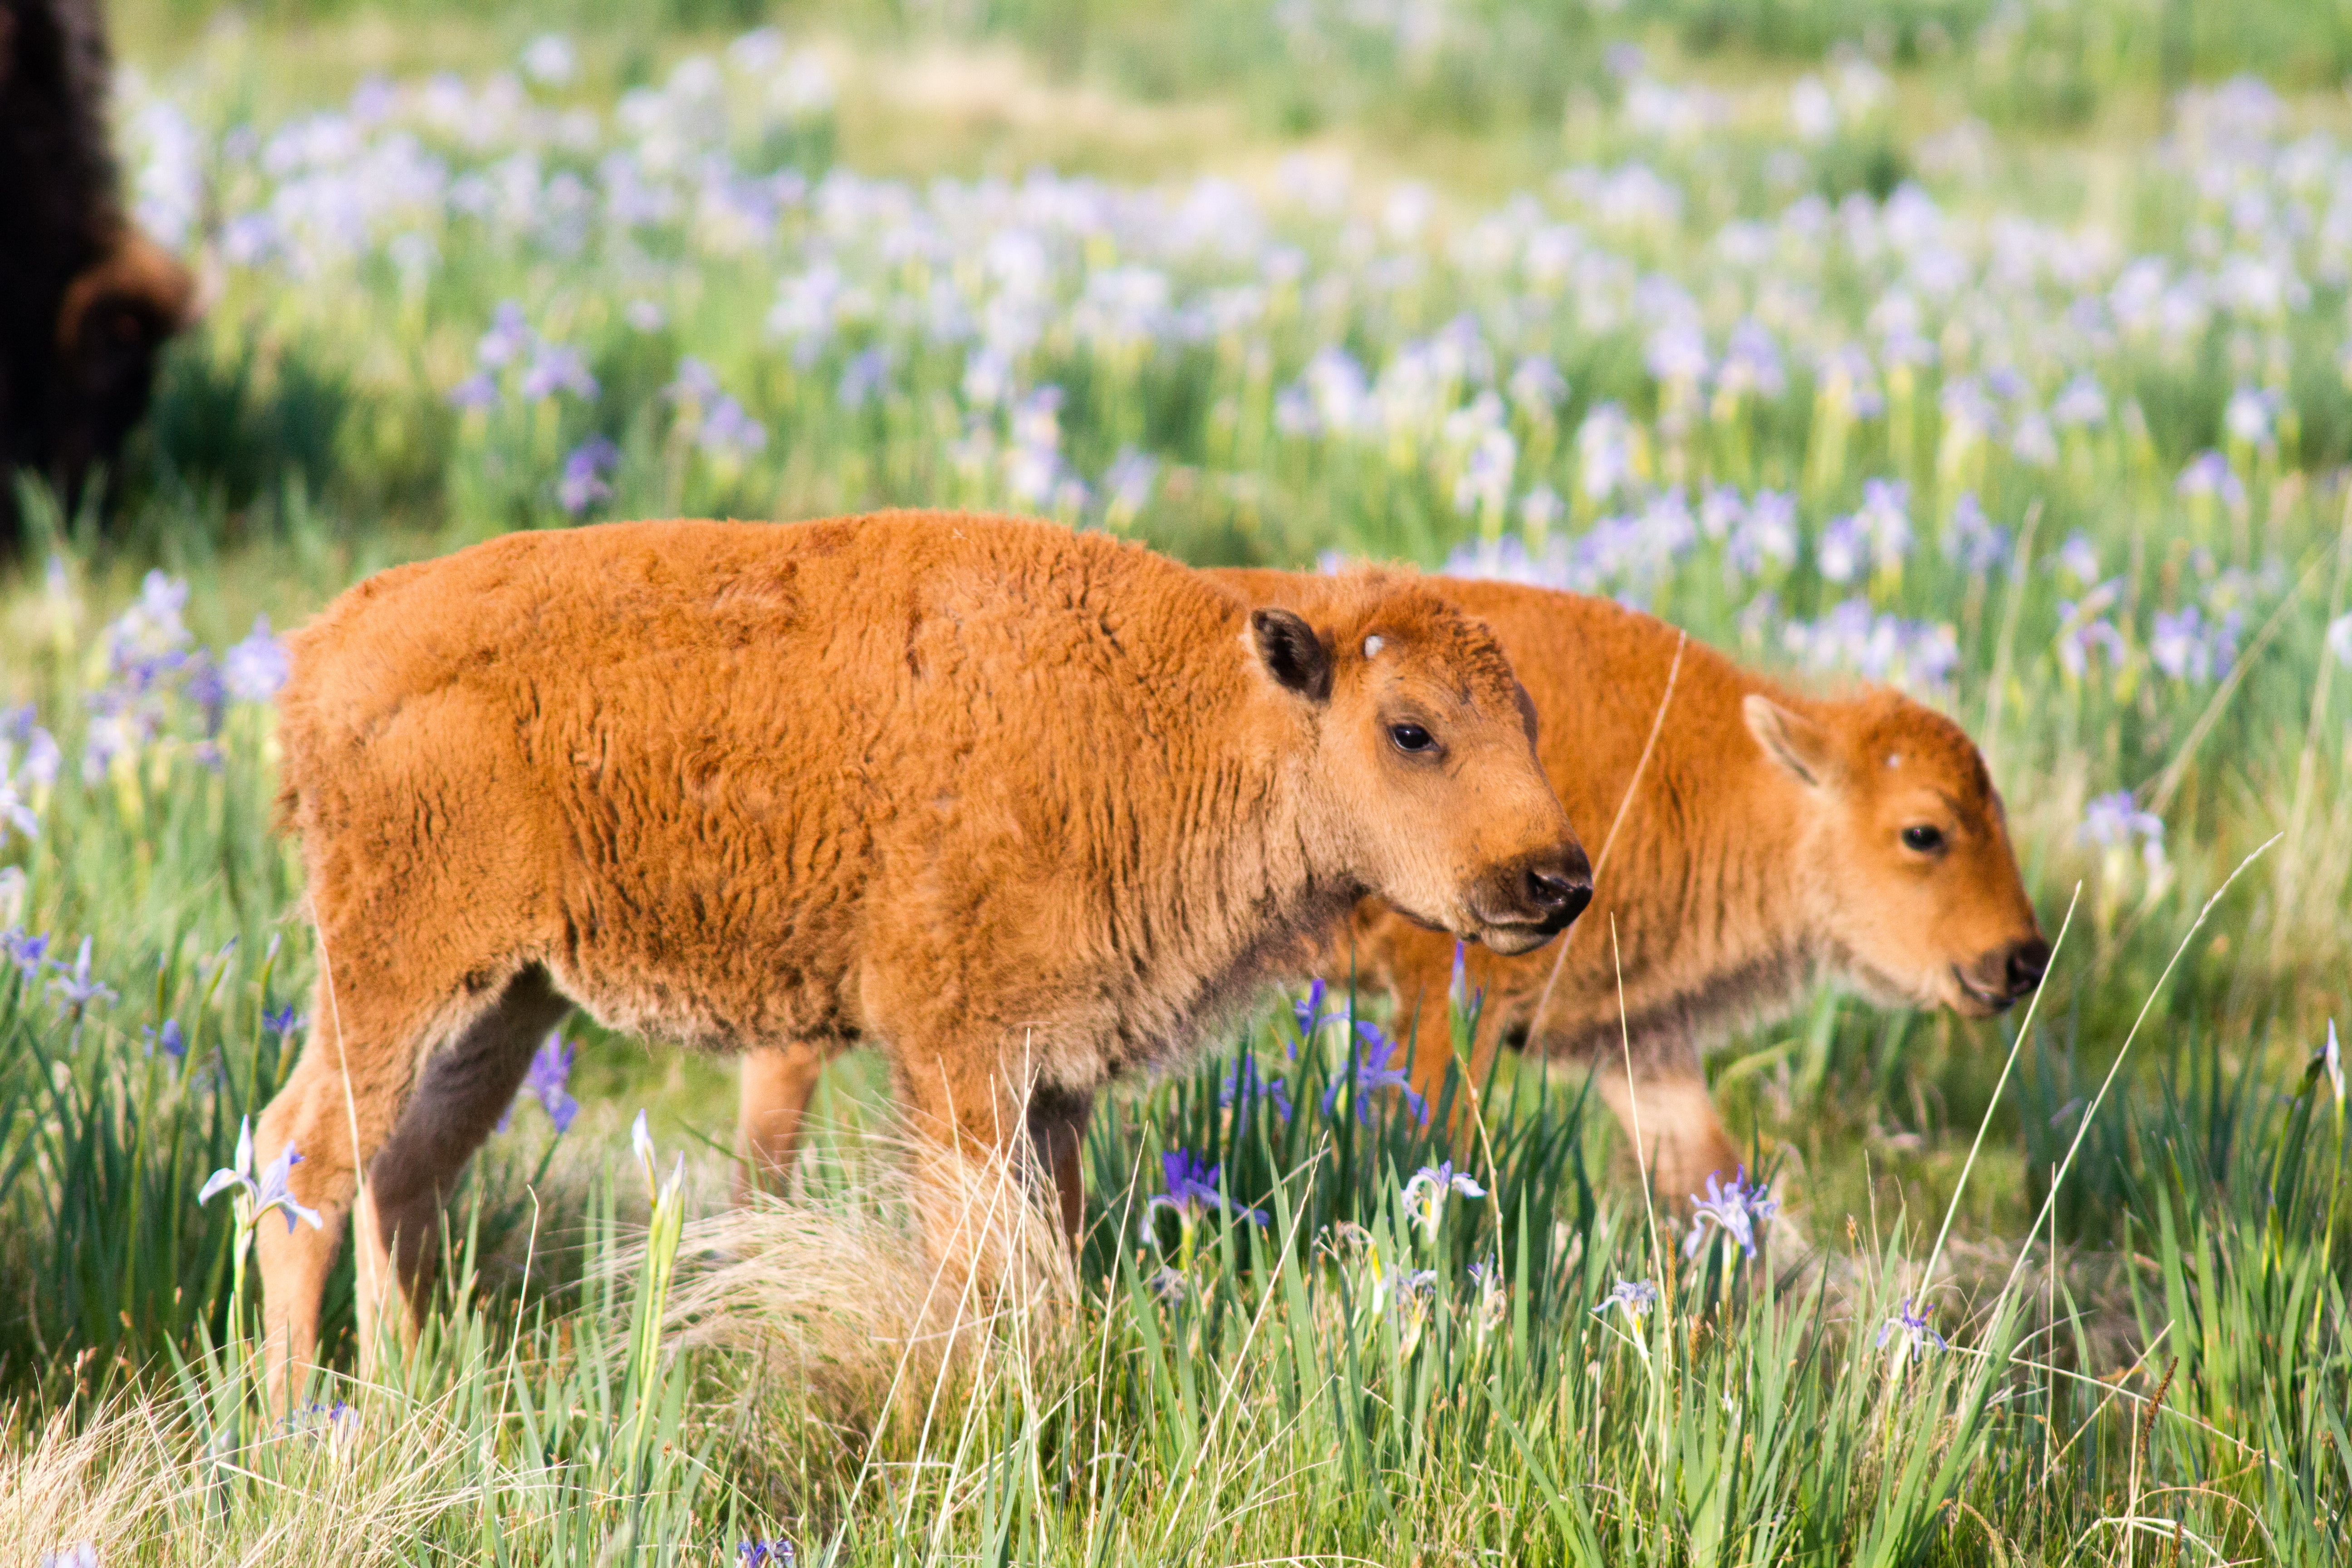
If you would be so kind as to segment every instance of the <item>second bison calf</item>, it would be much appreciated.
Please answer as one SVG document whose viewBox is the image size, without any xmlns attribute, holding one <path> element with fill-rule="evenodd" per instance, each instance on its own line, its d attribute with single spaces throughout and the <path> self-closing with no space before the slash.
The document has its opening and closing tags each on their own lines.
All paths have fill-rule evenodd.
<svg viewBox="0 0 2352 1568">
<path fill-rule="evenodd" d="M 1489 634 L 1412 580 L 1360 573 L 1273 609 L 1139 548 L 1039 524 L 956 515 L 889 514 L 783 528 L 678 521 L 515 535 L 361 584 L 296 637 L 282 710 L 285 811 L 300 836 L 321 946 L 321 979 L 303 1057 L 260 1123 L 259 1154 L 296 1148 L 295 1196 L 338 1220 L 370 1173 L 357 1225 L 363 1362 L 382 1319 L 405 1329 L 444 1194 L 515 1092 L 535 1042 L 575 1004 L 607 1025 L 712 1050 L 865 1037 L 884 1046 L 912 1130 L 933 1252 L 956 1267 L 953 1199 L 971 1162 L 1026 1144 L 1076 1224 L 1079 1140 L 1096 1093 L 1115 1076 L 1169 1058 L 1277 975 L 1364 894 L 1505 952 L 1532 950 L 1569 924 L 1590 897 L 1590 868 L 1533 751 L 1533 710 Z M 260 1231 L 267 1314 L 279 1365 L 308 1361 L 337 1228 Z"/>
</svg>

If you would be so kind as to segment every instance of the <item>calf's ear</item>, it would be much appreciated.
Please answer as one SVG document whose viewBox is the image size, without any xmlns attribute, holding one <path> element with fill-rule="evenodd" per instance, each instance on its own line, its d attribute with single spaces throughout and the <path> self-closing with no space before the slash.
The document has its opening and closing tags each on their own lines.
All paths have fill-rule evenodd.
<svg viewBox="0 0 2352 1568">
<path fill-rule="evenodd" d="M 1285 609 L 1267 607 L 1255 610 L 1250 622 L 1255 654 L 1270 676 L 1280 685 L 1318 704 L 1328 700 L 1332 685 L 1332 660 L 1329 651 L 1300 616 Z"/>
<path fill-rule="evenodd" d="M 1751 693 L 1743 700 L 1743 714 L 1748 729 L 1769 757 L 1804 784 L 1818 786 L 1830 783 L 1835 770 L 1835 751 L 1829 732 L 1818 722 L 1775 703 L 1759 693 Z"/>
</svg>

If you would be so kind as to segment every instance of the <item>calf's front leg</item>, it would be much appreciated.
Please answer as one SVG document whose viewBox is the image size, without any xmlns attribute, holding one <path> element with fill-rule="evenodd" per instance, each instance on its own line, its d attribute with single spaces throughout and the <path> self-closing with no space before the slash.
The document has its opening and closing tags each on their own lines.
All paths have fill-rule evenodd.
<svg viewBox="0 0 2352 1568">
<path fill-rule="evenodd" d="M 748 1204 L 757 1191 L 782 1191 L 793 1172 L 807 1112 L 829 1054 L 816 1041 L 796 1040 L 781 1047 L 758 1048 L 744 1052 L 740 1066 L 737 1164 L 733 1181 L 733 1199 L 738 1205 Z"/>
</svg>

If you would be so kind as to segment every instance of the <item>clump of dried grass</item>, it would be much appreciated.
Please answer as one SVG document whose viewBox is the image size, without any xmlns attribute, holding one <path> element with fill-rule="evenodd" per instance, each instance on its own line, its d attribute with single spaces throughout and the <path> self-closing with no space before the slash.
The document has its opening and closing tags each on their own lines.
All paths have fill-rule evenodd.
<svg viewBox="0 0 2352 1568">
<path fill-rule="evenodd" d="M 1003 1370 L 1008 1355 L 1026 1365 L 1052 1357 L 1074 1323 L 1078 1288 L 1070 1250 L 1023 1159 L 927 1160 L 894 1139 L 887 1146 L 908 1158 L 873 1163 L 874 1145 L 850 1153 L 851 1181 L 809 1184 L 793 1198 L 768 1197 L 689 1224 L 669 1321 L 679 1343 L 750 1352 L 810 1416 L 856 1431 L 889 1425 L 921 1426 Z"/>
<path fill-rule="evenodd" d="M 30 1568 L 45 1557 L 86 1542 L 106 1562 L 128 1561 L 130 1545 L 146 1535 L 157 1518 L 167 1518 L 184 1503 L 187 1483 L 151 1408 L 121 1402 L 91 1417 L 79 1418 L 65 1411 L 52 1415 L 24 1443 L 0 1442 L 0 1564 Z"/>
<path fill-rule="evenodd" d="M 484 1490 L 478 1439 L 451 1407 L 460 1400 L 415 1401 L 389 1389 L 371 1391 L 341 1423 L 317 1417 L 251 1433 L 247 1441 L 213 1454 L 168 1393 L 124 1398 L 95 1413 L 59 1412 L 16 1441 L 0 1440 L 0 1568 L 96 1562 L 103 1565 L 334 1563 L 338 1568 L 365 1568 L 407 1562 L 441 1521 L 476 1506 Z M 498 1490 L 528 1500 L 533 1478 L 509 1472 L 498 1478 Z M 232 1502 L 232 1483 L 257 1481 L 267 1508 Z"/>
</svg>

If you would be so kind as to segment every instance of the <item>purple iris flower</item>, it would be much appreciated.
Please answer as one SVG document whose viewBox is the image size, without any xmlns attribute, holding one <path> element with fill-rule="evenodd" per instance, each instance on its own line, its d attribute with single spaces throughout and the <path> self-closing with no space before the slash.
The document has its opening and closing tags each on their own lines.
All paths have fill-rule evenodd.
<svg viewBox="0 0 2352 1568">
<path fill-rule="evenodd" d="M 2219 451 L 2208 450 L 2196 455 L 2183 469 L 2176 480 L 2176 493 L 2184 497 L 2216 497 L 2231 509 L 2244 505 L 2245 494 L 2243 484 Z"/>
<path fill-rule="evenodd" d="M 1422 1167 L 1402 1185 L 1402 1198 L 1428 1235 L 1434 1237 L 1441 1223 L 1444 1206 L 1450 1194 L 1474 1199 L 1487 1196 L 1486 1189 L 1467 1173 L 1455 1172 L 1449 1160 L 1437 1165 Z"/>
<path fill-rule="evenodd" d="M 1145 1240 L 1150 1239 L 1153 1215 L 1162 1207 L 1175 1213 L 1187 1226 L 1212 1210 L 1229 1212 L 1262 1226 L 1268 1222 L 1262 1211 L 1230 1205 L 1217 1186 L 1222 1165 L 1204 1166 L 1190 1152 L 1173 1150 L 1160 1157 L 1166 1191 L 1149 1199 L 1143 1207 L 1142 1232 Z"/>
<path fill-rule="evenodd" d="M 613 489 L 605 479 L 618 464 L 621 455 L 613 443 L 600 436 L 583 443 L 566 457 L 557 488 L 558 500 L 571 516 L 579 517 L 594 502 L 610 498 Z"/>
<path fill-rule="evenodd" d="M 1397 1051 L 1397 1043 L 1375 1024 L 1358 1020 L 1354 1026 L 1359 1044 L 1351 1058 L 1350 1072 L 1334 1079 L 1323 1100 L 1325 1114 L 1333 1114 L 1340 1091 L 1351 1086 L 1353 1104 L 1359 1122 L 1369 1122 L 1374 1096 L 1379 1089 L 1396 1089 L 1423 1124 L 1429 1120 L 1425 1099 L 1412 1088 L 1406 1069 L 1390 1065 Z"/>
<path fill-rule="evenodd" d="M 1898 1339 L 1900 1354 L 1904 1360 L 1932 1348 L 1939 1351 L 1948 1349 L 1948 1342 L 1929 1323 L 1924 1312 L 1914 1313 L 1912 1298 L 1903 1300 L 1897 1314 L 1885 1321 L 1876 1340 L 1877 1348 L 1884 1349 Z"/>
<path fill-rule="evenodd" d="M 216 1170 L 199 1191 L 198 1201 L 202 1205 L 222 1191 L 240 1188 L 250 1213 L 243 1217 L 246 1224 L 254 1225 L 273 1209 L 281 1211 L 290 1236 L 299 1219 L 317 1229 L 324 1229 L 321 1215 L 293 1199 L 289 1187 L 291 1168 L 304 1159 L 290 1144 L 257 1176 L 252 1175 L 253 1144 L 249 1121 L 242 1122 L 234 1165 Z"/>
<path fill-rule="evenodd" d="M 524 398 L 534 401 L 553 395 L 556 392 L 569 392 L 584 400 L 593 401 L 599 394 L 599 384 L 588 369 L 585 358 L 579 350 L 569 345 L 542 343 L 522 379 L 520 386 Z"/>
<path fill-rule="evenodd" d="M 5 775 L 7 759 L 5 750 L 0 750 L 0 827 L 12 827 L 27 839 L 37 839 L 40 825 L 38 816 L 19 794 L 15 781 Z"/>
<path fill-rule="evenodd" d="M 540 1100 L 560 1135 L 567 1131 L 579 1108 L 566 1088 L 574 1056 L 574 1047 L 562 1039 L 560 1030 L 550 1034 L 534 1054 L 522 1087 Z"/>
<path fill-rule="evenodd" d="M 1194 1206 L 1223 1207 L 1224 1201 L 1216 1185 L 1221 1171 L 1220 1164 L 1203 1167 L 1188 1152 L 1178 1151 L 1162 1155 L 1163 1178 L 1167 1190 L 1164 1200 L 1179 1207 Z"/>
<path fill-rule="evenodd" d="M 478 373 L 460 383 L 447 395 L 447 401 L 451 406 L 463 410 L 488 408 L 495 405 L 500 397 L 498 384 L 492 374 L 486 371 Z"/>
<path fill-rule="evenodd" d="M 357 1432 L 360 1414 L 354 1406 L 338 1398 L 330 1404 L 313 1402 L 292 1413 L 279 1423 L 280 1430 L 327 1441 L 331 1447 L 339 1446 Z"/>
<path fill-rule="evenodd" d="M 1325 1024 L 1345 1015 L 1335 1009 L 1327 1011 L 1324 1005 L 1328 989 L 1325 980 L 1318 978 L 1312 981 L 1307 995 L 1294 1003 L 1294 1015 L 1301 1038 L 1309 1037 Z"/>
<path fill-rule="evenodd" d="M 290 670 L 284 646 L 271 633 L 267 615 L 257 616 L 247 637 L 232 646 L 222 658 L 221 678 L 228 696 L 239 700 L 257 703 L 269 701 L 284 685 Z"/>
<path fill-rule="evenodd" d="M 86 935 L 82 940 L 76 963 L 70 969 L 61 967 L 59 975 L 49 983 L 51 987 L 78 1016 L 94 1002 L 110 1002 L 116 998 L 116 992 L 90 976 L 91 939 Z"/>
<path fill-rule="evenodd" d="M 2119 789 L 2095 797 L 2087 803 L 2077 831 L 2076 841 L 2106 847 L 2127 847 L 2137 837 L 2140 842 L 2143 859 L 2152 873 L 2165 864 L 2164 823 L 2159 816 L 2137 806 L 2132 792 Z"/>
<path fill-rule="evenodd" d="M 1283 1080 L 1279 1076 L 1268 1078 L 1261 1074 L 1254 1058 L 1244 1057 L 1220 1087 L 1220 1106 L 1230 1109 L 1238 1106 L 1244 1120 L 1251 1106 L 1261 1101 L 1271 1101 L 1279 1121 L 1286 1124 L 1293 1116 L 1293 1106 Z"/>
<path fill-rule="evenodd" d="M 47 962 L 47 952 L 50 939 L 47 933 L 30 933 L 17 928 L 0 934 L 0 951 L 5 951 L 7 960 L 16 965 L 27 981 L 36 977 Z"/>
<path fill-rule="evenodd" d="M 1629 1321 L 1637 1320 L 1658 1300 L 1658 1289 L 1647 1280 L 1630 1280 L 1620 1278 L 1609 1296 L 1591 1310 L 1597 1316 L 1603 1316 L 1613 1308 L 1619 1310 Z"/>
<path fill-rule="evenodd" d="M 1159 466 L 1158 459 L 1129 447 L 1121 449 L 1103 476 L 1103 487 L 1109 496 L 1112 510 L 1127 513 L 1140 511 L 1150 501 Z"/>
<path fill-rule="evenodd" d="M 1476 1012 L 1483 1004 L 1484 988 L 1471 989 L 1467 973 L 1465 946 L 1464 942 L 1457 941 L 1454 945 L 1449 995 L 1449 1001 L 1456 1011 L 1467 1013 Z"/>
<path fill-rule="evenodd" d="M 219 668 L 207 651 L 198 650 L 186 656 L 181 666 L 181 693 L 189 702 L 201 710 L 204 731 L 207 736 L 217 735 L 228 694 Z"/>
<path fill-rule="evenodd" d="M 845 366 L 837 389 L 837 400 L 844 409 L 857 410 L 886 396 L 890 385 L 891 360 L 887 349 L 877 346 L 868 348 L 853 356 Z"/>
<path fill-rule="evenodd" d="M 1738 1168 L 1733 1182 L 1727 1188 L 1714 1172 L 1707 1176 L 1706 1196 L 1702 1199 L 1694 1194 L 1694 1225 L 1684 1247 L 1686 1257 L 1696 1258 L 1704 1246 L 1709 1225 L 1717 1227 L 1751 1259 L 1757 1255 L 1756 1226 L 1769 1220 L 1778 1211 L 1779 1201 L 1771 1196 L 1768 1185 L 1747 1186 L 1744 1165 Z"/>
<path fill-rule="evenodd" d="M 718 458 L 747 458 L 764 449 L 769 435 L 763 425 L 751 416 L 733 395 L 720 395 L 703 416 L 698 439 L 704 451 Z"/>
<path fill-rule="evenodd" d="M 578 1104 L 566 1089 L 576 1048 L 564 1041 L 560 1030 L 551 1032 L 534 1052 L 520 1090 L 539 1099 L 560 1137 L 566 1131 L 577 1115 Z M 498 1127 L 502 1131 L 511 1123 L 511 1105 Z"/>
<path fill-rule="evenodd" d="M 534 337 L 520 305 L 514 300 L 505 300 L 496 308 L 491 326 L 478 342 L 478 363 L 487 369 L 496 370 L 517 359 L 530 348 Z"/>
</svg>

